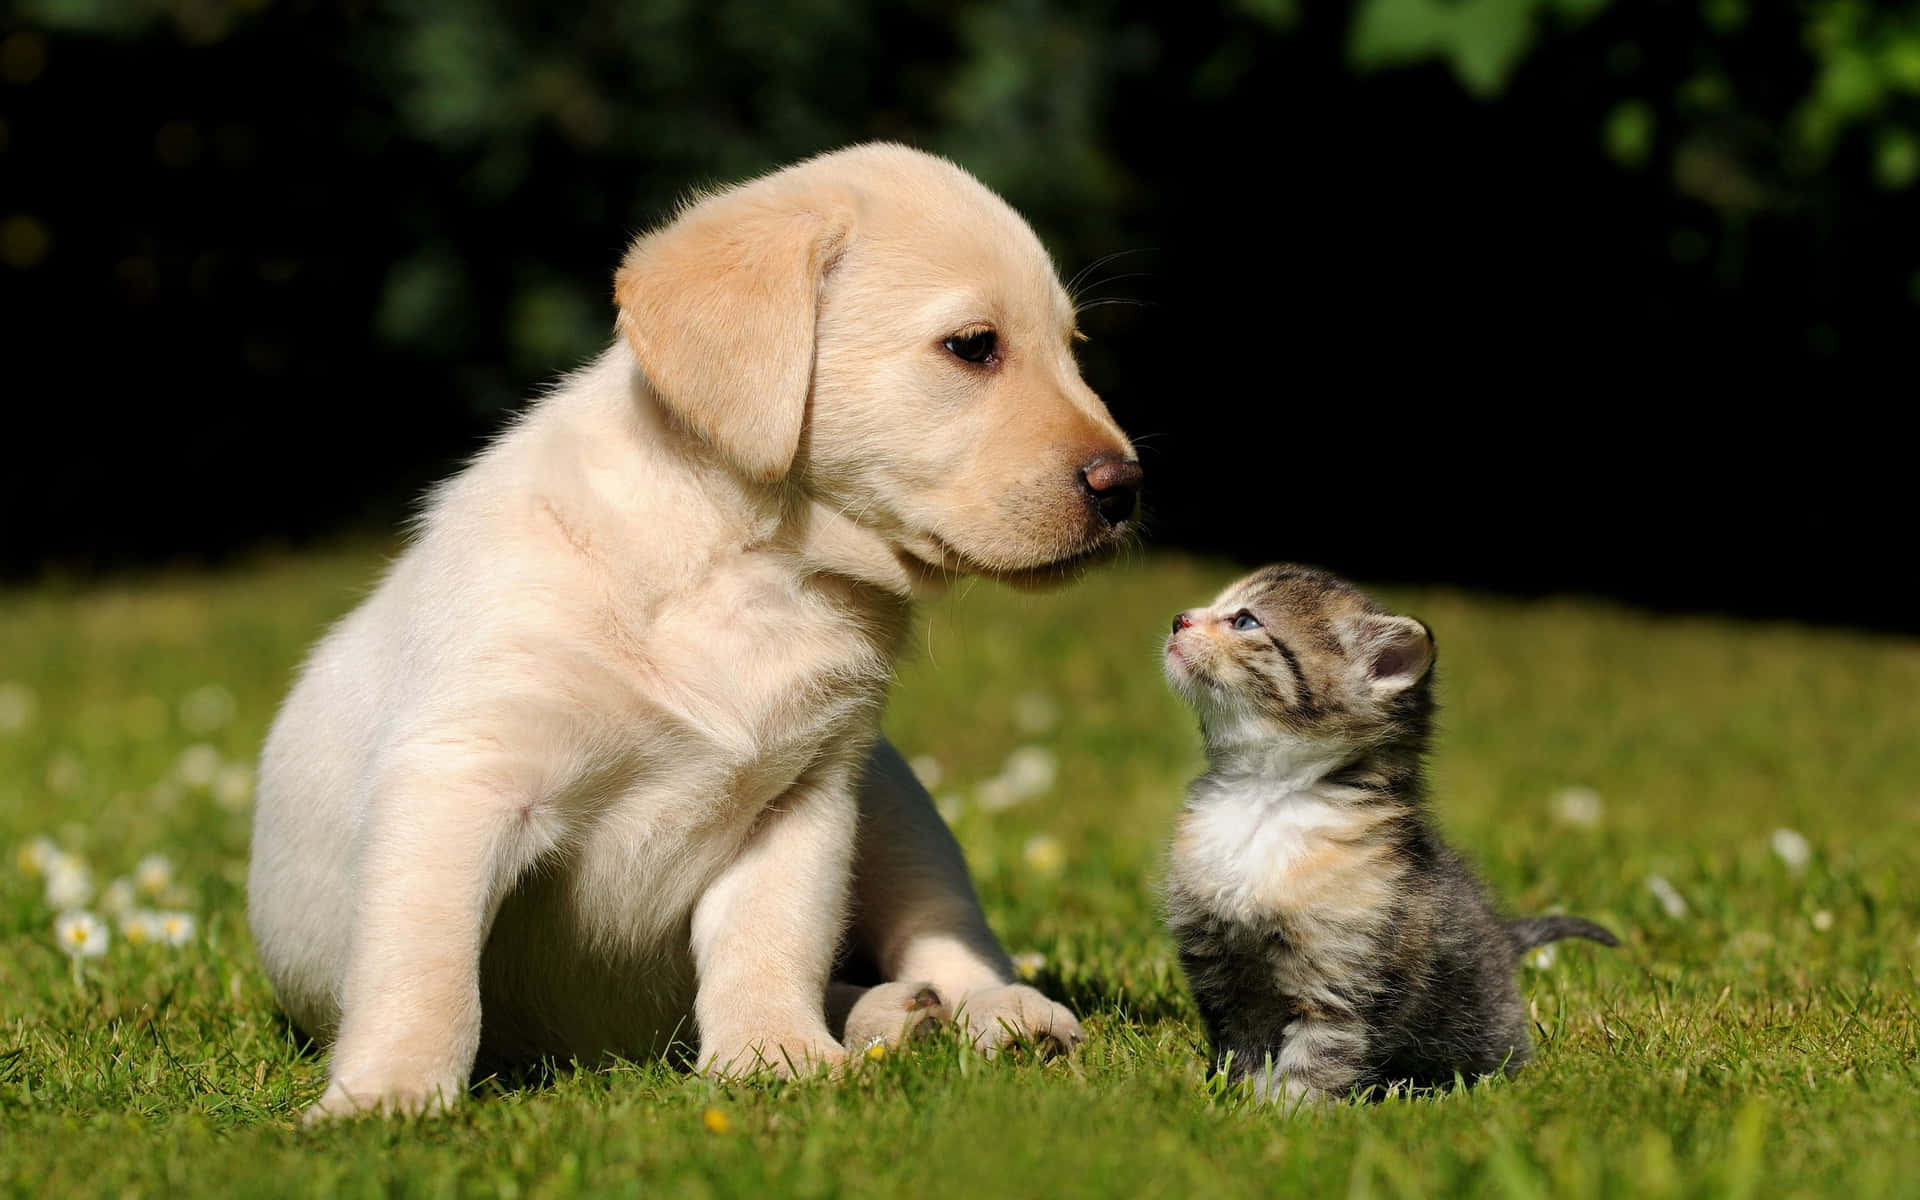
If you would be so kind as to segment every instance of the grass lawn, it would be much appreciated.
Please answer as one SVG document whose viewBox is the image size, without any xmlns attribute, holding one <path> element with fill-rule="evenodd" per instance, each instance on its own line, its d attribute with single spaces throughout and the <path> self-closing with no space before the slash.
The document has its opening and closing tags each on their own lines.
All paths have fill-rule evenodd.
<svg viewBox="0 0 1920 1200">
<path fill-rule="evenodd" d="M 1161 857 L 1185 782 L 1199 766 L 1196 731 L 1160 681 L 1155 650 L 1170 613 L 1209 598 L 1230 569 L 1167 555 L 1132 559 L 1064 592 L 1035 596 L 971 586 L 926 609 L 886 723 L 905 753 L 928 756 L 997 930 L 1086 1021 L 1090 1040 L 1071 1060 L 981 1062 L 945 1041 L 832 1081 L 724 1086 L 648 1064 L 544 1075 L 480 1091 L 454 1116 L 300 1131 L 296 1118 L 323 1088 L 323 1061 L 292 1042 L 254 960 L 243 920 L 248 768 L 298 657 L 370 583 L 382 556 L 363 548 L 263 562 L 231 573 L 0 593 L 0 1171 L 8 1195 L 375 1194 L 545 1196 L 597 1193 L 944 1196 L 1041 1195 L 1845 1195 L 1920 1194 L 1920 882 L 1920 643 L 1779 626 L 1651 617 L 1592 602 L 1522 603 L 1430 590 L 1386 594 L 1436 629 L 1444 709 L 1434 778 L 1442 821 L 1517 911 L 1566 907 L 1621 932 L 1618 951 L 1572 942 L 1522 980 L 1539 1022 L 1539 1059 L 1522 1077 L 1455 1094 L 1278 1116 L 1210 1082 L 1197 1019 L 1154 911 Z M 13 852 L 41 834 L 90 865 L 95 894 L 155 853 L 174 868 L 141 902 L 195 917 L 186 945 L 113 943 L 75 975 L 54 935 L 55 911 Z M 1020 801 L 1003 784 L 1010 753 L 1022 777 L 1043 792 Z"/>
</svg>

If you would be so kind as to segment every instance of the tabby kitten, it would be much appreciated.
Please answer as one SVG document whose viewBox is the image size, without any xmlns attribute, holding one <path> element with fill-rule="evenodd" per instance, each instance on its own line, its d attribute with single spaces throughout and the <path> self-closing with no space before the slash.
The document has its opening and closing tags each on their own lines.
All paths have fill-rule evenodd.
<svg viewBox="0 0 1920 1200">
<path fill-rule="evenodd" d="M 1401 1081 L 1425 1087 L 1521 1067 L 1531 1055 L 1526 1014 L 1513 978 L 1518 957 L 1533 946 L 1575 935 L 1615 946 L 1614 935 L 1590 921 L 1558 916 L 1502 920 L 1464 860 L 1444 844 L 1426 816 L 1422 761 L 1431 730 L 1433 641 L 1422 622 L 1384 610 L 1346 582 L 1315 569 L 1282 565 L 1264 568 L 1228 587 L 1212 605 L 1177 615 L 1164 655 L 1167 679 L 1199 715 L 1210 766 L 1191 788 L 1172 853 L 1166 897 L 1169 920 L 1217 1058 L 1233 1079 L 1250 1079 L 1261 1098 L 1332 1097 Z"/>
</svg>

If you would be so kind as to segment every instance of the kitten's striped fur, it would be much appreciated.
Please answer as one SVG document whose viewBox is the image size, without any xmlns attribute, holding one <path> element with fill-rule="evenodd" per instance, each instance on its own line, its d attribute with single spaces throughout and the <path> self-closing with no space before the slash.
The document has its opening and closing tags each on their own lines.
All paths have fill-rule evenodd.
<svg viewBox="0 0 1920 1200">
<path fill-rule="evenodd" d="M 1335 1096 L 1397 1081 L 1434 1086 L 1522 1065 L 1531 1054 L 1526 1015 L 1513 979 L 1517 956 L 1535 945 L 1571 935 L 1616 944 L 1604 928 L 1569 916 L 1502 921 L 1465 862 L 1442 842 L 1426 816 L 1422 761 L 1432 729 L 1431 633 L 1415 619 L 1389 613 L 1343 580 L 1309 567 L 1266 567 L 1229 586 L 1210 606 L 1177 616 L 1166 650 L 1167 678 L 1199 715 L 1211 766 L 1191 787 L 1170 860 L 1166 911 L 1217 1057 L 1236 1079 L 1250 1079 L 1263 1096 Z"/>
</svg>

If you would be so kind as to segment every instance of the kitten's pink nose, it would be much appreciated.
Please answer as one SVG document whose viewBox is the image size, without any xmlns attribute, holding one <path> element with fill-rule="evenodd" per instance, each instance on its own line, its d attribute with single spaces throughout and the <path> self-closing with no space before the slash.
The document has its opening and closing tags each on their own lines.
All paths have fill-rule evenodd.
<svg viewBox="0 0 1920 1200">
<path fill-rule="evenodd" d="M 1172 619 L 1172 632 L 1177 633 L 1184 629 L 1191 627 L 1194 623 L 1189 612 L 1181 612 Z"/>
</svg>

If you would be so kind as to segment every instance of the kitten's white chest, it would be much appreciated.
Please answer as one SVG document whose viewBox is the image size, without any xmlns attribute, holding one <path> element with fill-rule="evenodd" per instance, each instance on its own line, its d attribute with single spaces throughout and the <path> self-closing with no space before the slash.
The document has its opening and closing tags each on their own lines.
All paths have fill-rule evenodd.
<svg viewBox="0 0 1920 1200">
<path fill-rule="evenodd" d="M 1169 883 L 1177 901 L 1200 904 L 1216 917 L 1249 922 L 1270 916 L 1298 873 L 1326 865 L 1329 850 L 1353 824 L 1353 814 L 1305 792 L 1260 789 L 1243 792 L 1221 791 L 1196 800 L 1181 819 L 1170 866 Z"/>
</svg>

